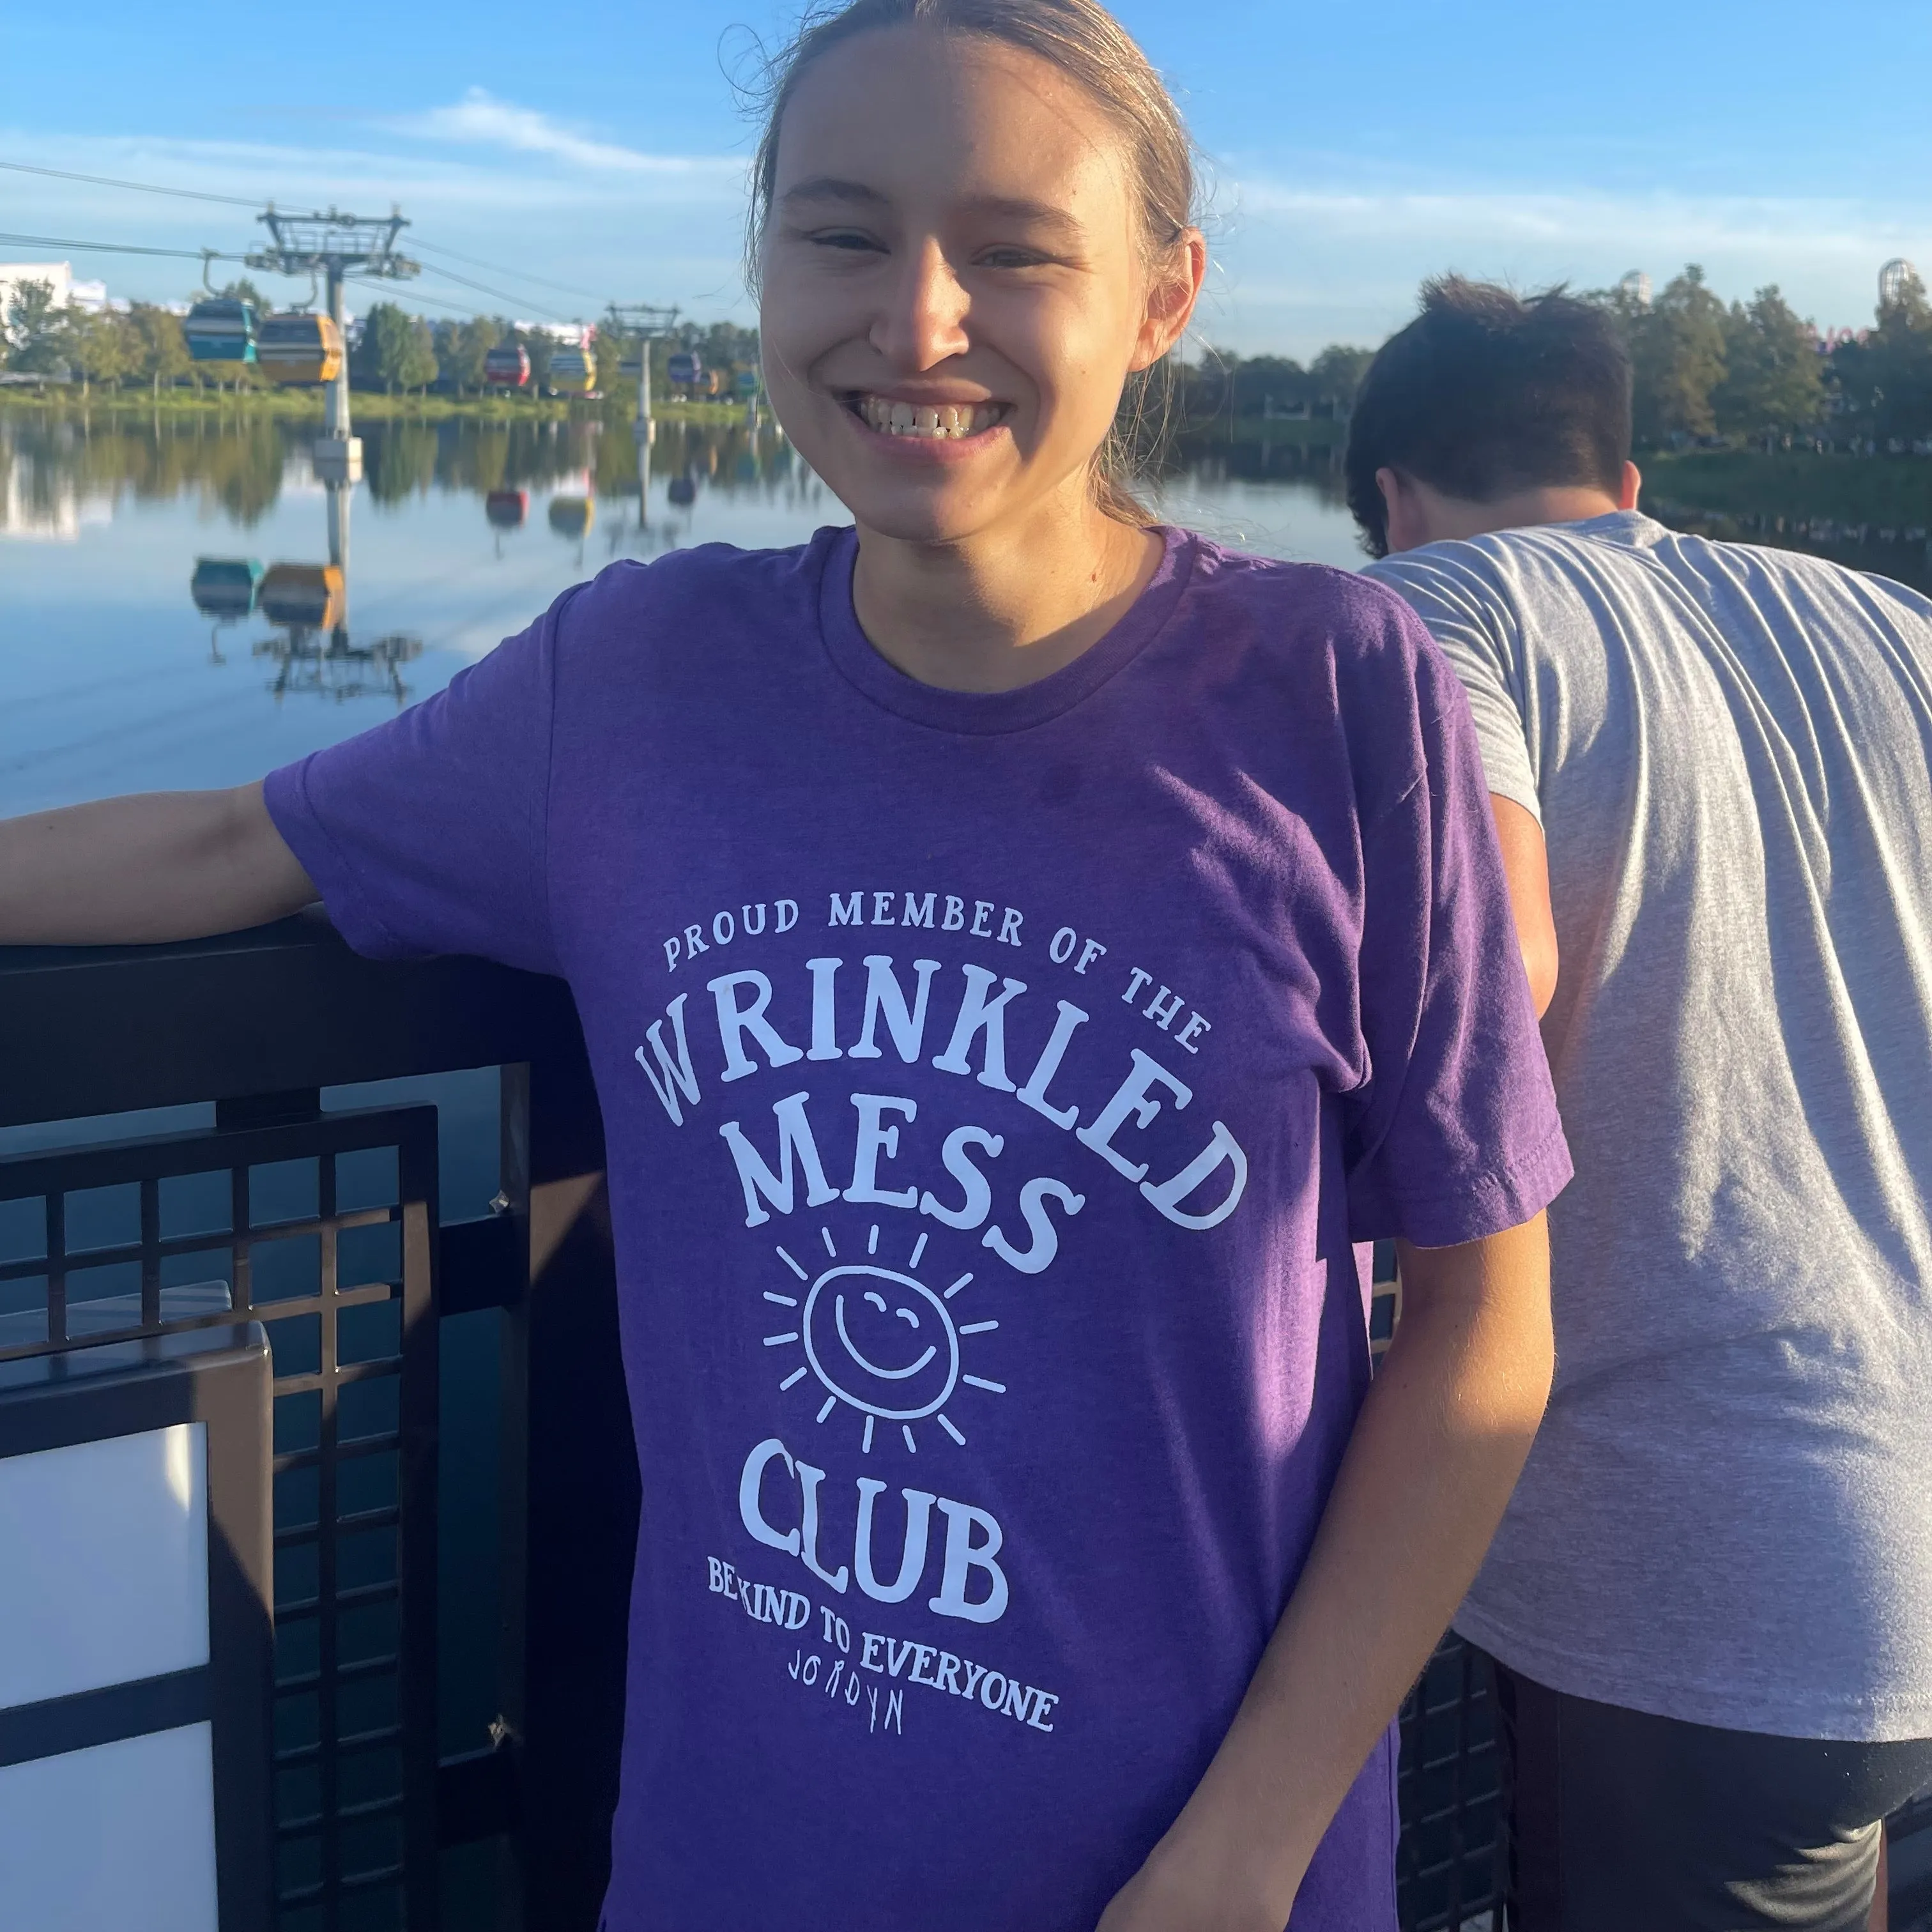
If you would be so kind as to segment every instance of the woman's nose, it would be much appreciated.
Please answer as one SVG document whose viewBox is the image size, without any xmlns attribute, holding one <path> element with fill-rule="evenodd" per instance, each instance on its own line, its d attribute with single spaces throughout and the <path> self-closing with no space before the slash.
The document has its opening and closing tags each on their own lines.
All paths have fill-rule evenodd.
<svg viewBox="0 0 1932 1932">
<path fill-rule="evenodd" d="M 903 265 L 872 330 L 872 345 L 896 367 L 912 371 L 925 370 L 964 352 L 969 344 L 965 324 L 969 297 L 936 240 L 929 238 L 902 257 Z"/>
</svg>

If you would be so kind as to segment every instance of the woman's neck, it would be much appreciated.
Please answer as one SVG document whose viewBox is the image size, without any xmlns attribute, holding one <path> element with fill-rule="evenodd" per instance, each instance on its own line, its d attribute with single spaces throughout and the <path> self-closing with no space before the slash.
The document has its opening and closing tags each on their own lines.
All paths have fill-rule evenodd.
<svg viewBox="0 0 1932 1932">
<path fill-rule="evenodd" d="M 1016 689 L 1052 675 L 1097 642 L 1127 611 L 1158 568 L 1163 547 L 1156 533 L 1108 518 L 1084 496 L 1058 515 L 1042 508 L 1023 529 L 989 530 L 958 542 L 934 544 L 888 537 L 862 529 L 853 595 L 860 626 L 879 653 L 911 677 L 944 689 L 989 692 Z"/>
</svg>

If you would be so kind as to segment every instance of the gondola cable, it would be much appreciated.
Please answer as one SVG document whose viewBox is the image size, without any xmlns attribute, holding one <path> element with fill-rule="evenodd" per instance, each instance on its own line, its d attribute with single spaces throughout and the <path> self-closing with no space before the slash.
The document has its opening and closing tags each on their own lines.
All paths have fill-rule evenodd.
<svg viewBox="0 0 1932 1932">
<path fill-rule="evenodd" d="M 259 201 L 211 193 L 104 177 L 9 160 L 0 160 L 0 170 L 108 187 L 253 208 L 260 206 Z"/>
</svg>

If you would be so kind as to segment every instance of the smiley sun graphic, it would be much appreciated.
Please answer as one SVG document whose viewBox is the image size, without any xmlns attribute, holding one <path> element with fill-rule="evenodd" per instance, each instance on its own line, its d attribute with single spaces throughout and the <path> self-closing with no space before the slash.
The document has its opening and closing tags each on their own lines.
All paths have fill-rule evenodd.
<svg viewBox="0 0 1932 1932">
<path fill-rule="evenodd" d="M 967 1438 L 945 1410 L 962 1384 L 998 1396 L 1006 1392 L 1003 1384 L 962 1372 L 961 1340 L 997 1330 L 996 1320 L 956 1324 L 947 1304 L 974 1281 L 970 1270 L 941 1291 L 928 1286 L 914 1276 L 928 1238 L 922 1233 L 903 1273 L 876 1262 L 880 1230 L 875 1224 L 869 1231 L 866 1261 L 842 1262 L 829 1228 L 820 1234 L 832 1264 L 814 1278 L 782 1246 L 776 1254 L 805 1288 L 804 1296 L 766 1291 L 765 1301 L 799 1312 L 797 1328 L 763 1337 L 767 1348 L 802 1346 L 806 1360 L 781 1381 L 781 1390 L 789 1390 L 812 1376 L 826 1393 L 815 1419 L 822 1424 L 842 1402 L 865 1418 L 862 1448 L 869 1454 L 878 1423 L 897 1424 L 908 1452 L 918 1449 L 914 1424 L 932 1418 L 955 1444 L 963 1446 Z"/>
</svg>

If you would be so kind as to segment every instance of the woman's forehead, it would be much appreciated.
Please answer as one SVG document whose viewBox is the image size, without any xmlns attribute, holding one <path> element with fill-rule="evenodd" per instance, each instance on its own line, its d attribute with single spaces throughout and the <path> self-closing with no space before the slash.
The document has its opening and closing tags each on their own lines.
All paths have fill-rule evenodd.
<svg viewBox="0 0 1932 1932">
<path fill-rule="evenodd" d="M 909 27 L 865 33 L 821 55 L 798 79 L 780 127 L 773 189 L 780 209 L 794 213 L 802 202 L 884 208 L 938 200 L 952 206 L 1032 220 L 1070 219 L 1086 229 L 1107 219 L 1125 200 L 1121 142 L 1103 111 L 1082 86 L 1042 58 L 1006 44 Z"/>
</svg>

